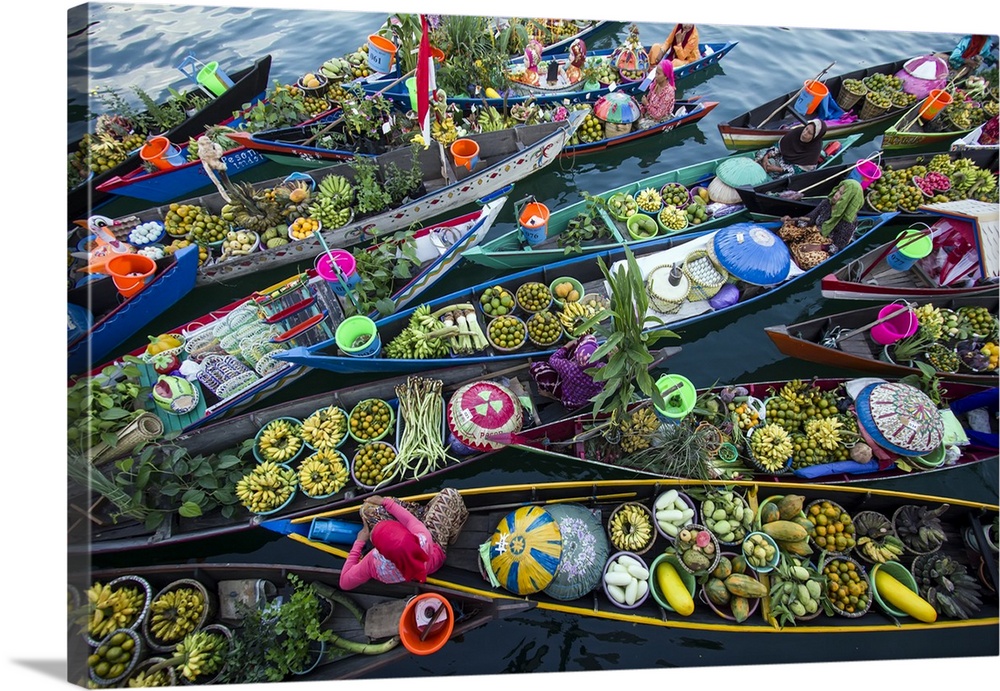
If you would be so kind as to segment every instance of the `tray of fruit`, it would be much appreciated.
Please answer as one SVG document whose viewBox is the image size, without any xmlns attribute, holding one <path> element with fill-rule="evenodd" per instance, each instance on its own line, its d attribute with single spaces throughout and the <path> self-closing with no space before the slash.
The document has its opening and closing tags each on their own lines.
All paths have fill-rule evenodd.
<svg viewBox="0 0 1000 691">
<path fill-rule="evenodd" d="M 968 321 L 972 336 L 978 338 L 996 338 L 1000 324 L 997 319 L 986 307 L 978 306 L 967 306 L 959 307 L 958 313 Z"/>
<path fill-rule="evenodd" d="M 767 595 L 767 587 L 762 584 L 754 571 L 748 569 L 747 560 L 742 556 L 732 552 L 726 552 L 721 555 L 719 563 L 702 585 L 703 599 L 716 614 L 725 619 L 742 623 L 757 611 L 763 597 Z"/>
<path fill-rule="evenodd" d="M 660 190 L 660 195 L 665 205 L 673 205 L 679 208 L 685 208 L 690 201 L 689 191 L 686 186 L 680 183 L 672 182 L 663 185 Z"/>
<path fill-rule="evenodd" d="M 395 415 L 394 409 L 386 401 L 372 398 L 360 401 L 352 410 L 349 416 L 349 435 L 356 441 L 363 443 L 381 440 L 387 435 L 394 423 Z"/>
<path fill-rule="evenodd" d="M 527 337 L 527 330 L 524 320 L 514 315 L 497 316 L 488 323 L 486 335 L 492 347 L 500 352 L 507 353 L 515 352 L 525 344 Z"/>
<path fill-rule="evenodd" d="M 827 596 L 832 609 L 839 615 L 855 619 L 865 614 L 871 606 L 872 596 L 870 583 L 864 566 L 855 560 L 848 557 L 837 556 L 827 559 L 820 566 L 822 575 L 827 579 Z"/>
<path fill-rule="evenodd" d="M 744 497 L 731 490 L 725 489 L 710 489 L 700 506 L 699 514 L 704 525 L 724 545 L 739 545 L 752 529 L 754 514 Z"/>
<path fill-rule="evenodd" d="M 281 417 L 270 421 L 262 426 L 255 438 L 253 448 L 253 455 L 259 461 L 269 461 L 277 463 L 289 463 L 294 461 L 298 458 L 304 447 L 301 430 L 302 423 L 297 419 L 289 417 Z"/>
<path fill-rule="evenodd" d="M 681 231 L 688 227 L 689 223 L 687 214 L 683 209 L 668 202 L 662 209 L 657 216 L 660 227 L 668 233 Z M 693 206 L 703 206 L 698 203 Z"/>
<path fill-rule="evenodd" d="M 305 419 L 302 424 L 301 433 L 302 439 L 309 448 L 315 450 L 333 449 L 342 445 L 348 436 L 348 415 L 344 410 L 336 406 L 331 405 L 317 410 Z"/>
<path fill-rule="evenodd" d="M 635 198 L 630 194 L 618 193 L 611 196 L 608 200 L 607 204 L 609 212 L 614 218 L 623 222 L 639 211 Z"/>
<path fill-rule="evenodd" d="M 526 320 L 526 327 L 529 340 L 535 345 L 542 348 L 548 348 L 557 343 L 562 338 L 563 330 L 561 322 L 552 312 L 545 310 L 534 314 Z"/>
<path fill-rule="evenodd" d="M 397 453 L 396 447 L 384 441 L 376 441 L 360 445 L 354 456 L 350 469 L 351 476 L 359 487 L 370 490 L 387 481 L 392 479 L 396 474 L 393 468 Z"/>
<path fill-rule="evenodd" d="M 516 303 L 514 295 L 510 290 L 499 285 L 487 288 L 480 297 L 478 303 L 480 308 L 486 316 L 491 317 L 503 316 L 512 313 L 516 308 Z"/>
<path fill-rule="evenodd" d="M 659 191 L 653 188 L 645 188 L 638 193 L 635 198 L 639 211 L 651 215 L 655 215 L 659 212 L 663 205 L 663 201 Z"/>
<path fill-rule="evenodd" d="M 954 373 L 961 367 L 962 361 L 956 351 L 940 343 L 934 343 L 929 346 L 924 354 L 926 361 L 938 371 L 946 373 Z"/>
<path fill-rule="evenodd" d="M 102 640 L 88 658 L 88 670 L 90 679 L 95 686 L 104 687 L 116 685 L 127 677 L 143 657 L 143 642 L 138 633 L 130 629 L 117 629 Z"/>
<path fill-rule="evenodd" d="M 709 219 L 711 215 L 706 205 L 700 202 L 696 202 L 688 205 L 685 210 L 687 221 L 689 225 L 698 225 L 704 223 Z"/>
<path fill-rule="evenodd" d="M 714 570 L 721 560 L 721 553 L 718 538 L 702 524 L 689 524 L 680 530 L 674 543 L 675 552 L 679 558 L 680 565 L 688 572 L 696 575 L 707 574 Z"/>
<path fill-rule="evenodd" d="M 627 502 L 616 507 L 609 517 L 607 527 L 609 538 L 612 546 L 617 550 L 630 552 L 641 555 L 648 551 L 654 543 L 657 533 L 652 511 L 644 505 L 638 502 Z"/>
<path fill-rule="evenodd" d="M 814 526 L 808 530 L 811 543 L 820 550 L 833 554 L 846 555 L 855 545 L 855 527 L 851 516 L 837 503 L 827 500 L 816 500 L 808 505 L 805 510 L 806 516 Z"/>
<path fill-rule="evenodd" d="M 315 499 L 321 499 L 331 497 L 345 487 L 349 478 L 348 461 L 345 455 L 337 449 L 330 449 L 315 452 L 306 457 L 300 464 L 297 472 L 299 481 L 299 487 L 306 496 Z"/>
<path fill-rule="evenodd" d="M 277 512 L 292 502 L 298 489 L 298 475 L 292 467 L 286 464 L 278 464 L 270 462 L 263 462 L 258 464 L 237 482 L 235 493 L 240 502 L 251 512 L 260 515 L 268 515 Z"/>
<path fill-rule="evenodd" d="M 752 428 L 747 436 L 747 448 L 749 457 L 754 466 L 764 473 L 785 474 L 790 470 L 794 448 L 791 435 L 785 428 L 776 423 L 769 423 Z"/>
</svg>

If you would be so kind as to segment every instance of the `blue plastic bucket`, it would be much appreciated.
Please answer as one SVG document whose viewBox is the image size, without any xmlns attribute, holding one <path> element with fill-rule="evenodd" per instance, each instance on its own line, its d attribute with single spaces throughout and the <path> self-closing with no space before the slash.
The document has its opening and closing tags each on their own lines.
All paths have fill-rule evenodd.
<svg viewBox="0 0 1000 691">
<path fill-rule="evenodd" d="M 307 537 L 311 540 L 332 544 L 352 544 L 356 539 L 359 529 L 357 525 L 329 518 L 314 518 L 311 523 Z"/>
<path fill-rule="evenodd" d="M 362 315 L 354 315 L 342 321 L 336 330 L 334 337 L 338 347 L 346 355 L 350 357 L 367 358 L 377 357 L 381 349 L 381 340 L 374 322 L 369 317 Z M 351 344 L 361 336 L 369 333 L 373 336 L 363 346 L 355 347 Z"/>
<path fill-rule="evenodd" d="M 916 229 L 906 229 L 897 236 L 895 249 L 886 257 L 886 262 L 894 269 L 898 271 L 908 271 L 919 260 L 929 255 L 933 249 L 933 241 L 930 234 L 923 234 L 923 231 Z M 924 237 L 916 237 L 922 235 Z"/>
</svg>

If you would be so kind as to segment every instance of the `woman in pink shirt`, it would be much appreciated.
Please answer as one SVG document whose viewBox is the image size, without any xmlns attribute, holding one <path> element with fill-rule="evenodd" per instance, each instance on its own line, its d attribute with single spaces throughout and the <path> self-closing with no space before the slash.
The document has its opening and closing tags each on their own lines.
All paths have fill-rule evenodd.
<svg viewBox="0 0 1000 691">
<path fill-rule="evenodd" d="M 393 499 L 374 496 L 366 499 L 361 509 L 364 526 L 357 536 L 342 570 L 339 582 L 341 590 L 351 590 L 372 579 L 385 583 L 395 583 L 408 581 L 425 582 L 428 575 L 439 569 L 445 561 L 447 545 L 455 541 L 468 514 L 460 494 L 455 489 L 445 488 L 426 505 L 423 522 Z M 362 551 L 370 537 L 373 549 L 362 557 Z M 388 515 L 379 516 L 378 506 Z"/>
</svg>

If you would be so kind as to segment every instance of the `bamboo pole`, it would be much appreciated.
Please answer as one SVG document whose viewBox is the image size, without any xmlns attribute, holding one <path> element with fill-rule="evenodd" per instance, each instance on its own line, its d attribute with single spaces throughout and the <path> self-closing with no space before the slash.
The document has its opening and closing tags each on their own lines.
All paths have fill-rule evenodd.
<svg viewBox="0 0 1000 691">
<path fill-rule="evenodd" d="M 761 128 L 768 122 L 796 99 L 804 87 L 804 85 L 800 89 L 793 94 L 793 96 L 780 106 L 759 124 L 757 125 L 755 129 Z M 812 81 L 817 81 L 837 63 L 834 61 L 819 73 L 816 76 Z"/>
</svg>

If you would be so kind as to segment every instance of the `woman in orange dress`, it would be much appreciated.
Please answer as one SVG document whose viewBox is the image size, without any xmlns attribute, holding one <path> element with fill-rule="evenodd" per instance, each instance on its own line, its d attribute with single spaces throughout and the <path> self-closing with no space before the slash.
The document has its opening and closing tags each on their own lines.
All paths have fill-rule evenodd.
<svg viewBox="0 0 1000 691">
<path fill-rule="evenodd" d="M 651 65 L 664 58 L 669 58 L 676 69 L 697 60 L 701 57 L 699 46 L 699 37 L 696 25 L 679 23 L 674 28 L 666 40 L 661 44 L 654 44 L 649 51 L 649 58 Z"/>
</svg>

